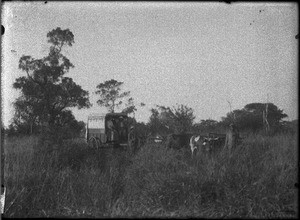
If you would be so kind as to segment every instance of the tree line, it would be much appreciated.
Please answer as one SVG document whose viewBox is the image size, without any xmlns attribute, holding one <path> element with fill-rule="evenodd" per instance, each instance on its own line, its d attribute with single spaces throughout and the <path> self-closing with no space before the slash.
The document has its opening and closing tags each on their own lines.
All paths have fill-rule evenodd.
<svg viewBox="0 0 300 220">
<path fill-rule="evenodd" d="M 74 66 L 71 62 L 62 52 L 66 47 L 70 47 L 75 43 L 73 33 L 68 29 L 63 30 L 58 27 L 47 34 L 48 43 L 50 43 L 49 52 L 46 56 L 40 59 L 36 59 L 27 55 L 23 55 L 19 61 L 19 69 L 26 73 L 26 76 L 19 77 L 14 82 L 13 87 L 21 92 L 21 96 L 17 98 L 13 104 L 15 111 L 12 121 L 7 130 L 8 135 L 25 134 L 36 134 L 41 132 L 46 127 L 59 132 L 67 138 L 79 136 L 85 126 L 84 121 L 77 121 L 72 113 L 71 108 L 88 108 L 92 106 L 89 100 L 89 92 L 81 88 L 81 86 L 75 83 L 72 78 L 65 76 Z M 137 123 L 139 134 L 144 135 L 160 133 L 161 134 L 195 132 L 220 131 L 230 124 L 234 122 L 240 130 L 255 132 L 262 130 L 265 125 L 263 119 L 265 115 L 266 104 L 268 107 L 268 114 L 266 120 L 270 129 L 274 131 L 280 131 L 284 128 L 289 127 L 288 123 L 282 120 L 288 116 L 273 103 L 249 103 L 244 108 L 231 111 L 219 121 L 208 119 L 195 122 L 194 110 L 186 105 L 180 105 L 169 107 L 156 105 L 156 107 L 151 109 L 151 115 L 147 123 Z M 130 91 L 123 91 L 122 88 L 124 83 L 111 79 L 97 85 L 95 94 L 99 96 L 97 103 L 99 106 L 106 107 L 109 112 L 113 113 L 116 111 L 134 115 L 137 110 L 137 106 L 144 107 L 144 103 L 135 103 L 135 99 L 130 96 Z"/>
<path fill-rule="evenodd" d="M 212 132 L 221 133 L 225 133 L 230 124 L 234 124 L 240 132 L 251 133 L 256 133 L 265 132 L 265 125 L 263 119 L 264 113 L 267 105 L 268 112 L 267 119 L 269 125 L 269 129 L 266 133 L 271 135 L 282 132 L 295 133 L 298 123 L 298 119 L 291 122 L 282 120 L 288 116 L 273 103 L 251 103 L 246 105 L 241 109 L 234 110 L 228 113 L 218 121 L 211 119 L 200 120 L 200 122 L 195 122 L 194 110 L 184 105 L 179 105 L 171 107 L 159 106 L 155 108 L 151 109 L 151 115 L 148 123 L 143 126 L 148 129 L 148 133 L 154 134 L 166 135 L 172 133 L 207 133 Z"/>
</svg>

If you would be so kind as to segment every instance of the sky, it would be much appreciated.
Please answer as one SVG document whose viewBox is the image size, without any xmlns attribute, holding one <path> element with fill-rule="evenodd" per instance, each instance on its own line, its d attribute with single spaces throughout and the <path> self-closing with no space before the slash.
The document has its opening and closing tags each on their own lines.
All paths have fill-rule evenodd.
<svg viewBox="0 0 300 220">
<path fill-rule="evenodd" d="M 130 91 L 136 103 L 144 102 L 146 106 L 137 108 L 136 117 L 137 121 L 148 122 L 150 114 L 150 109 L 160 105 L 172 107 L 181 104 L 192 108 L 196 117 L 195 122 L 205 119 L 221 120 L 231 109 L 241 109 L 247 104 L 255 102 L 272 102 L 288 115 L 288 120 L 298 119 L 298 41 L 295 37 L 298 33 L 298 9 L 296 3 L 243 3 L 165 2 L 57 2 L 3 2 L 2 7 L 1 19 L 6 31 L 1 40 L 2 82 L 1 87 L 3 119 L 5 127 L 10 123 L 14 113 L 12 103 L 21 93 L 11 87 L 16 78 L 27 75 L 18 68 L 19 59 L 23 54 L 38 59 L 47 55 L 50 45 L 47 41 L 47 33 L 56 28 L 69 29 L 74 35 L 75 42 L 72 47 L 64 48 L 62 52 L 76 66 L 65 75 L 70 77 L 85 90 L 89 91 L 92 107 L 88 109 L 72 109 L 77 120 L 86 121 L 89 114 L 98 113 L 107 113 L 106 109 L 97 105 L 96 85 L 111 79 L 123 82 L 122 91 Z"/>
</svg>

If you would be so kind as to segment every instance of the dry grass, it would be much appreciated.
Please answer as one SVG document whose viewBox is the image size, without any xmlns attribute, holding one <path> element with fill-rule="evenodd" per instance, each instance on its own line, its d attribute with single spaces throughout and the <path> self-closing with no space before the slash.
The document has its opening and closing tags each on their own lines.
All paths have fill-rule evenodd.
<svg viewBox="0 0 300 220">
<path fill-rule="evenodd" d="M 244 218 L 297 218 L 297 191 L 294 185 L 297 181 L 298 169 L 297 165 L 298 145 L 296 136 L 279 135 L 272 137 L 266 137 L 257 135 L 249 137 L 230 155 L 224 153 L 211 158 L 201 155 L 192 159 L 188 151 L 166 150 L 165 146 L 160 144 L 151 144 L 143 146 L 136 156 L 129 159 L 124 152 L 108 150 L 99 152 L 92 151 L 82 140 L 73 141 L 60 146 L 59 151 L 42 155 L 33 155 L 33 148 L 40 147 L 36 137 L 30 137 L 19 139 L 7 139 L 5 147 L 6 160 L 5 169 L 5 178 L 8 191 L 5 212 L 5 217 L 167 217 Z"/>
</svg>

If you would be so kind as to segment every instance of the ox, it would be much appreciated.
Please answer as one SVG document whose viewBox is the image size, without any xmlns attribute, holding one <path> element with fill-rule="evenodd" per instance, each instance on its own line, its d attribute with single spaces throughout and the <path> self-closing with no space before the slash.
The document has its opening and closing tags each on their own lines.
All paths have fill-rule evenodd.
<svg viewBox="0 0 300 220">
<path fill-rule="evenodd" d="M 192 134 L 171 134 L 167 136 L 167 140 L 166 143 L 167 148 L 180 149 L 184 148 L 188 148 L 189 144 L 189 141 L 192 136 Z"/>
<path fill-rule="evenodd" d="M 164 141 L 164 137 L 163 136 L 159 134 L 154 134 L 156 135 L 149 134 L 146 139 L 146 143 L 162 143 Z"/>
<path fill-rule="evenodd" d="M 210 137 L 210 135 L 207 137 L 202 136 L 198 135 L 195 135 L 190 138 L 190 144 L 192 155 L 192 156 L 196 155 L 197 150 L 198 151 L 200 151 L 204 154 L 208 154 L 209 155 L 214 154 L 221 151 L 225 143 L 225 135 L 222 135 L 222 137 Z"/>
<path fill-rule="evenodd" d="M 200 148 L 202 148 L 203 144 L 203 137 L 199 135 L 195 136 L 197 135 L 193 135 L 190 139 L 190 146 L 192 154 L 192 156 L 194 156 L 194 152 Z"/>
<path fill-rule="evenodd" d="M 209 151 L 211 153 L 216 153 L 221 151 L 222 150 L 225 143 L 225 137 L 213 137 L 215 138 L 210 137 L 209 138 L 205 138 L 203 144 L 205 147 L 206 151 Z"/>
<path fill-rule="evenodd" d="M 226 138 L 226 134 L 221 133 L 223 134 L 219 133 L 208 133 L 208 137 L 213 138 L 221 137 L 222 138 Z"/>
</svg>

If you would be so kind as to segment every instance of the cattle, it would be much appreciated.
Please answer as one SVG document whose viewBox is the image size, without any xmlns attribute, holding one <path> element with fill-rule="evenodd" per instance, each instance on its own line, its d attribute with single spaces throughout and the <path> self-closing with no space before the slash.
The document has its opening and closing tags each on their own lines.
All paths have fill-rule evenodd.
<svg viewBox="0 0 300 220">
<path fill-rule="evenodd" d="M 152 138 L 155 143 L 162 143 L 164 139 L 161 135 L 157 134 L 152 137 Z"/>
<path fill-rule="evenodd" d="M 208 133 L 208 135 L 196 134 L 171 134 L 167 136 L 166 144 L 167 148 L 178 149 L 190 149 L 191 151 L 192 157 L 196 155 L 197 153 L 198 152 L 206 155 L 210 155 L 211 156 L 216 154 L 223 150 L 226 145 L 226 140 L 230 145 L 230 141 L 233 139 L 230 135 L 230 133 L 228 134 Z M 233 137 L 235 137 L 234 134 Z"/>
<path fill-rule="evenodd" d="M 167 139 L 166 144 L 167 148 L 178 149 L 188 149 L 189 145 L 190 139 L 192 136 L 192 134 L 171 134 L 167 136 Z"/>
<path fill-rule="evenodd" d="M 202 148 L 203 144 L 203 137 L 200 135 L 193 135 L 190 139 L 190 146 L 192 154 L 192 158 L 194 155 L 195 153 L 196 155 L 196 151 L 200 148 Z"/>
<path fill-rule="evenodd" d="M 162 143 L 164 141 L 164 137 L 162 135 L 158 134 L 153 134 L 155 135 L 149 134 L 147 137 L 146 142 L 149 143 Z"/>
<path fill-rule="evenodd" d="M 214 154 L 220 152 L 222 150 L 225 143 L 225 137 L 217 137 L 211 138 L 213 137 L 207 137 L 209 138 L 205 138 L 203 142 L 203 146 L 206 146 L 204 147 L 209 153 L 213 153 Z"/>
<path fill-rule="evenodd" d="M 222 134 L 221 137 L 214 137 L 198 135 L 193 135 L 190 139 L 190 144 L 192 155 L 193 156 L 195 156 L 197 152 L 201 152 L 203 154 L 207 155 L 211 155 L 216 154 L 216 153 L 221 151 L 224 145 L 225 141 L 225 134 Z"/>
<path fill-rule="evenodd" d="M 156 143 L 162 143 L 163 141 L 163 137 L 159 136 L 155 136 L 154 141 Z"/>
</svg>

